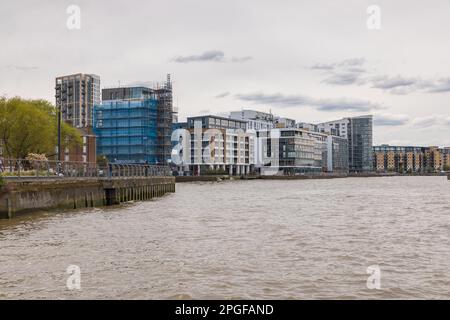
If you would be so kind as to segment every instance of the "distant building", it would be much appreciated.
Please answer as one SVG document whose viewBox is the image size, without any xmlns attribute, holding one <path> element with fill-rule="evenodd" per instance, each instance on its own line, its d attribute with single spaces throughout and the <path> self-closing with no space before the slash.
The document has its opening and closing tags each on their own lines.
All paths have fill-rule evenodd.
<svg viewBox="0 0 450 320">
<path fill-rule="evenodd" d="M 443 170 L 443 160 L 444 162 L 443 150 L 436 146 L 434 146 L 426 148 L 425 152 L 426 164 L 426 170 L 429 172 L 438 172 L 442 170 Z"/>
<path fill-rule="evenodd" d="M 450 171 L 450 147 L 447 147 L 442 149 L 443 159 L 443 170 L 448 171 Z"/>
<path fill-rule="evenodd" d="M 318 128 L 320 132 L 328 133 L 346 138 L 348 139 L 349 157 L 349 163 L 350 171 L 355 172 L 365 172 L 373 170 L 373 152 L 372 148 L 373 144 L 373 117 L 370 115 L 367 116 L 353 117 L 318 124 Z"/>
<path fill-rule="evenodd" d="M 300 122 L 299 122 L 295 124 L 295 127 L 301 129 L 307 130 L 313 132 L 319 132 L 319 128 L 318 125 L 310 123 Z"/>
<path fill-rule="evenodd" d="M 408 146 L 398 146 L 382 145 L 373 147 L 374 161 L 374 167 L 377 172 L 394 172 L 402 174 L 407 173 L 431 173 L 438 172 L 450 168 L 450 148 Z"/>
<path fill-rule="evenodd" d="M 84 128 L 92 126 L 92 117 L 94 105 L 99 105 L 101 100 L 100 93 L 100 77 L 93 74 L 81 74 L 76 74 L 58 77 L 56 79 L 55 90 L 56 106 L 61 112 L 62 120 L 77 128 Z"/>
<path fill-rule="evenodd" d="M 274 121 L 275 127 L 276 128 L 295 128 L 296 126 L 296 121 L 293 119 L 286 118 L 282 117 L 275 117 Z"/>
<path fill-rule="evenodd" d="M 171 139 L 173 114 L 172 103 L 172 88 L 169 75 L 167 82 L 157 88 L 139 87 L 123 87 L 103 89 L 102 93 L 103 99 L 102 103 L 94 108 L 94 131 L 98 140 L 97 155 L 105 155 L 111 162 L 127 163 L 167 164 L 170 159 L 172 146 Z"/>
<path fill-rule="evenodd" d="M 269 130 L 275 127 L 274 121 L 274 117 L 272 114 L 258 111 L 254 110 L 242 110 L 240 111 L 235 111 L 230 113 L 230 119 L 234 119 L 247 121 L 246 130 Z"/>
<path fill-rule="evenodd" d="M 406 172 L 415 173 L 421 173 L 426 171 L 426 160 L 425 156 L 426 148 L 414 146 L 398 146 L 382 145 L 373 147 L 374 159 L 374 167 L 377 172 L 387 172 L 408 173 Z"/>
</svg>

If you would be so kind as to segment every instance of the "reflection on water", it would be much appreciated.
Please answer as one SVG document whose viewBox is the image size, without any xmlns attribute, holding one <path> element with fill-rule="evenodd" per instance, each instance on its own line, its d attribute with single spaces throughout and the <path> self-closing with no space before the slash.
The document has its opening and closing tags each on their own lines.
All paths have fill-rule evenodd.
<svg viewBox="0 0 450 320">
<path fill-rule="evenodd" d="M 450 298 L 450 182 L 443 177 L 393 177 L 290 181 L 236 181 L 232 182 L 177 184 L 177 192 L 156 200 L 117 207 L 79 211 L 42 213 L 9 220 L 0 220 L 0 298 L 41 298 L 74 299 L 86 298 L 139 299 L 192 298 L 196 299 L 273 298 L 277 299 L 356 298 Z M 81 269 L 81 290 L 70 291 L 66 287 L 68 265 L 78 265 Z M 379 265 L 381 269 L 381 290 L 369 290 L 366 285 L 368 275 L 365 270 L 372 265 Z"/>
</svg>

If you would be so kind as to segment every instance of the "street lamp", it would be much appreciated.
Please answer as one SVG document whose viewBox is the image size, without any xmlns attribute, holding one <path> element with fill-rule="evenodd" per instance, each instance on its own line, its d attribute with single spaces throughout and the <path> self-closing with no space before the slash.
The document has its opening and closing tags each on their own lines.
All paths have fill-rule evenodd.
<svg viewBox="0 0 450 320">
<path fill-rule="evenodd" d="M 58 125 L 57 123 L 58 134 L 57 132 L 58 138 L 57 154 L 57 158 L 60 163 L 61 159 L 61 104 L 59 104 L 57 113 L 57 119 Z"/>
</svg>

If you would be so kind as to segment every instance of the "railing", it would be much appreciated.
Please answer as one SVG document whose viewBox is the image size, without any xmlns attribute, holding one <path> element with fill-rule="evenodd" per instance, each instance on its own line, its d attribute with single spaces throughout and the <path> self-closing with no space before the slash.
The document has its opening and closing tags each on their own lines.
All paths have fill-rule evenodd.
<svg viewBox="0 0 450 320">
<path fill-rule="evenodd" d="M 46 161 L 36 160 L 14 159 L 0 159 L 0 176 L 14 178 L 19 178 L 23 179 L 28 178 L 102 178 L 133 177 L 168 176 L 172 175 L 169 166 L 138 164 L 115 164 L 99 165 L 95 163 L 88 163 L 68 161 L 54 161 L 50 160 Z"/>
</svg>

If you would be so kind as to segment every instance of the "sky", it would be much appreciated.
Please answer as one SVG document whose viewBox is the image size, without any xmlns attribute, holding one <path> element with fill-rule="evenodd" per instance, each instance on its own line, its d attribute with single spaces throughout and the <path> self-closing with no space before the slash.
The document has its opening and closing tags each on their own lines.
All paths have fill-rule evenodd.
<svg viewBox="0 0 450 320">
<path fill-rule="evenodd" d="M 170 72 L 173 82 L 175 104 L 178 108 L 180 121 L 189 116 L 204 114 L 227 115 L 231 110 L 252 109 L 268 112 L 300 121 L 317 123 L 352 116 L 374 114 L 374 144 L 450 146 L 450 0 L 417 1 L 359 0 L 272 0 L 229 0 L 225 1 L 207 0 L 131 0 L 125 1 L 107 0 L 18 0 L 0 2 L 0 96 L 45 99 L 54 103 L 54 81 L 57 76 L 76 73 L 92 73 L 101 76 L 102 87 L 162 82 Z"/>
</svg>

